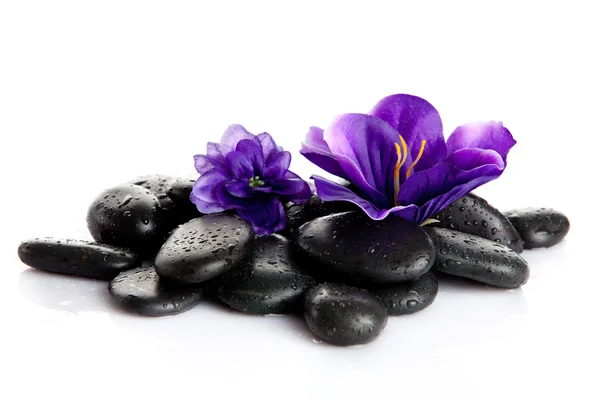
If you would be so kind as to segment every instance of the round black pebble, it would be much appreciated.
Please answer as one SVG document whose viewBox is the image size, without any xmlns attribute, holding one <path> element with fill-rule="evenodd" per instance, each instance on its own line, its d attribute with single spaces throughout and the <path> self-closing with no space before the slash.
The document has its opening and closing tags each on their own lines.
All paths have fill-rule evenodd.
<svg viewBox="0 0 600 400">
<path fill-rule="evenodd" d="M 153 254 L 160 246 L 165 236 L 162 211 L 160 204 L 156 196 L 147 189 L 140 186 L 130 184 L 116 187 L 106 190 L 97 197 L 88 209 L 87 222 L 90 233 L 95 240 L 101 243 L 128 248 L 143 254 Z"/>
<path fill-rule="evenodd" d="M 305 292 L 316 283 L 291 257 L 290 244 L 288 240 L 282 236 L 276 235 L 258 237 L 251 252 L 244 260 L 239 267 L 221 276 L 215 280 L 216 294 L 219 299 L 232 308 L 245 313 L 254 314 L 283 314 L 301 312 Z"/>
<path fill-rule="evenodd" d="M 296 230 L 305 223 L 320 217 L 326 216 L 332 214 L 355 210 L 358 208 L 354 204 L 347 202 L 324 202 L 315 194 L 307 201 L 300 204 L 288 204 L 286 208 L 286 213 L 287 223 L 286 227 L 282 233 L 291 238 L 296 231 Z"/>
<path fill-rule="evenodd" d="M 567 217 L 558 211 L 547 208 L 527 208 L 508 211 L 505 215 L 516 229 L 523 240 L 525 249 L 542 248 L 551 247 L 562 241 L 567 234 L 570 228 L 570 223 Z"/>
<path fill-rule="evenodd" d="M 429 271 L 415 281 L 399 284 L 392 286 L 371 290 L 371 293 L 380 299 L 386 308 L 388 315 L 406 315 L 418 312 L 426 308 L 434 302 L 438 292 L 438 282 L 433 272 Z"/>
<path fill-rule="evenodd" d="M 530 274 L 527 262 L 515 252 L 503 245 L 472 235 L 452 230 L 441 228 L 428 228 L 427 231 L 434 242 L 437 253 L 433 270 L 478 281 L 493 286 L 505 288 L 516 288 L 526 283 Z"/>
<path fill-rule="evenodd" d="M 295 241 L 301 256 L 305 258 L 311 270 L 327 269 L 335 279 L 355 283 L 395 283 L 415 280 L 429 270 L 434 262 L 435 252 L 431 241 L 423 229 L 416 224 L 401 218 L 390 218 L 380 221 L 373 221 L 361 212 L 348 212 L 319 218 L 305 224 L 299 229 Z"/>
<path fill-rule="evenodd" d="M 155 271 L 154 267 L 150 266 L 126 271 L 120 274 L 109 283 L 109 293 L 124 309 L 135 314 L 144 316 L 157 317 L 177 314 L 188 310 L 195 306 L 201 298 L 202 291 L 199 287 L 187 286 L 173 286 L 161 281 Z"/>
<path fill-rule="evenodd" d="M 387 324 L 387 312 L 380 300 L 365 290 L 334 283 L 324 283 L 311 288 L 307 293 L 305 299 L 305 319 L 309 329 L 320 339 L 329 343 L 340 346 L 347 346 L 363 344 L 370 342 L 376 338 Z"/>
<path fill-rule="evenodd" d="M 153 193 L 154 193 L 163 207 L 169 209 L 171 206 L 171 199 L 167 195 L 168 188 L 175 179 L 174 177 L 158 174 L 154 174 L 152 175 L 146 175 L 135 178 L 129 183 L 144 187 Z"/>
<path fill-rule="evenodd" d="M 432 218 L 440 221 L 430 226 L 434 227 L 447 228 L 474 235 L 505 245 L 518 253 L 523 252 L 523 243 L 519 235 L 513 226 L 505 216 L 498 210 L 490 205 L 486 200 L 473 194 L 468 194 L 454 202 Z"/>
<path fill-rule="evenodd" d="M 166 193 L 173 202 L 180 204 L 194 204 L 190 202 L 190 195 L 192 191 L 195 180 L 190 178 L 179 178 L 173 181 L 172 181 L 167 189 Z"/>
<path fill-rule="evenodd" d="M 92 242 L 79 240 L 47 238 L 38 238 L 22 242 L 18 249 L 18 255 L 23 262 L 29 266 L 40 270 L 67 275 L 72 275 L 101 280 L 110 280 L 123 271 L 134 268 L 138 265 L 139 259 L 137 255 L 128 250 Z"/>
<path fill-rule="evenodd" d="M 226 214 L 211 214 L 202 217 L 196 218 L 178 227 L 167 240 L 156 256 L 155 265 L 157 272 L 161 277 L 182 283 L 193 284 L 203 282 L 214 278 L 238 266 L 251 249 L 254 241 L 254 234 L 250 225 L 237 216 Z"/>
</svg>

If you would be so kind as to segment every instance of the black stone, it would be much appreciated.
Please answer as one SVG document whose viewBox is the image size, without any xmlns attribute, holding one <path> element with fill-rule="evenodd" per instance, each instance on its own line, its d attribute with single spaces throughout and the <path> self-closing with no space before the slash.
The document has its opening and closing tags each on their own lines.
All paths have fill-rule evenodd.
<svg viewBox="0 0 600 400">
<path fill-rule="evenodd" d="M 526 208 L 508 211 L 505 215 L 513 225 L 523 240 L 524 244 L 524 248 L 529 249 L 553 246 L 562 241 L 567 234 L 570 228 L 570 223 L 567 217 L 558 211 L 547 208 Z"/>
<path fill-rule="evenodd" d="M 395 285 L 372 290 L 370 292 L 380 299 L 386 308 L 389 315 L 405 315 L 414 313 L 423 310 L 432 304 L 437 295 L 438 289 L 438 282 L 433 272 L 429 271 L 415 281 Z"/>
<path fill-rule="evenodd" d="M 441 272 L 474 280 L 493 286 L 505 288 L 516 288 L 526 283 L 529 277 L 529 270 L 527 262 L 515 252 L 503 245 L 472 235 L 452 230 L 441 228 L 427 228 L 428 233 L 434 242 L 436 250 L 436 259 L 433 269 Z"/>
<path fill-rule="evenodd" d="M 272 235 L 258 237 L 252 250 L 239 267 L 215 279 L 216 297 L 232 308 L 250 314 L 283 314 L 301 312 L 305 292 L 316 283 L 292 258 L 289 240 L 280 235 Z"/>
<path fill-rule="evenodd" d="M 334 345 L 345 346 L 364 344 L 374 340 L 387 324 L 387 312 L 380 300 L 365 290 L 334 283 L 324 283 L 311 288 L 307 293 L 305 299 L 305 312 L 304 316 L 309 329 L 320 339 Z"/>
<path fill-rule="evenodd" d="M 321 217 L 336 213 L 356 210 L 358 208 L 354 204 L 347 202 L 341 202 L 337 201 L 331 202 L 323 202 L 315 193 L 308 201 L 300 204 L 287 204 L 286 211 L 287 224 L 285 229 L 281 233 L 291 238 L 299 227 L 305 223 Z"/>
<path fill-rule="evenodd" d="M 203 282 L 214 278 L 238 266 L 251 249 L 254 241 L 254 234 L 250 225 L 237 216 L 222 213 L 203 216 L 187 222 L 176 229 L 164 244 L 157 255 L 155 261 L 155 265 L 157 272 L 161 277 L 183 283 L 193 284 Z"/>
<path fill-rule="evenodd" d="M 151 175 L 146 175 L 138 177 L 134 179 L 129 183 L 141 186 L 147 189 L 151 192 L 155 194 L 161 204 L 164 208 L 169 209 L 172 207 L 172 200 L 168 197 L 167 192 L 171 184 L 175 179 L 174 177 L 158 174 Z"/>
<path fill-rule="evenodd" d="M 436 215 L 431 218 L 441 221 L 430 226 L 456 230 L 461 232 L 475 235 L 505 245 L 520 254 L 523 250 L 523 243 L 519 235 L 513 226 L 504 215 L 485 200 L 473 194 L 469 194 L 455 201 L 449 206 Z"/>
<path fill-rule="evenodd" d="M 109 293 L 125 310 L 143 316 L 158 317 L 181 313 L 194 307 L 201 300 L 202 289 L 194 286 L 175 286 L 161 280 L 155 271 L 154 267 L 148 266 L 123 272 L 111 281 L 109 285 Z"/>
<path fill-rule="evenodd" d="M 400 218 L 390 218 L 380 221 L 373 221 L 361 212 L 348 212 L 319 218 L 305 224 L 299 229 L 295 241 L 300 256 L 304 258 L 312 270 L 327 270 L 331 278 L 357 284 L 368 283 L 395 283 L 415 280 L 429 270 L 434 262 L 435 252 L 431 241 L 423 229 L 416 224 Z"/>
<path fill-rule="evenodd" d="M 190 178 L 178 178 L 170 183 L 166 193 L 170 199 L 174 202 L 178 204 L 194 204 L 190 202 L 190 195 L 192 191 L 195 180 Z"/>
<path fill-rule="evenodd" d="M 23 263 L 39 270 L 68 275 L 72 275 L 95 279 L 110 280 L 123 271 L 136 267 L 139 261 L 138 256 L 128 250 L 120 248 L 87 241 L 66 239 L 42 238 L 22 242 L 18 249 L 18 254 Z"/>
<path fill-rule="evenodd" d="M 165 225 L 163 219 L 162 209 L 156 196 L 148 190 L 140 186 L 130 184 L 115 187 L 102 192 L 91 205 L 88 211 L 87 222 L 90 233 L 97 242 L 131 249 L 145 255 L 154 254 L 163 242 L 165 234 Z"/>
</svg>

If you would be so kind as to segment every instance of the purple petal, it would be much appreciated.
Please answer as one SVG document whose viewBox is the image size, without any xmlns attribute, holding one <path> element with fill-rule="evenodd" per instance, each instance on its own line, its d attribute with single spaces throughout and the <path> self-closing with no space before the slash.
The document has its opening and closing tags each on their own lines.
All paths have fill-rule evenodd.
<svg viewBox="0 0 600 400">
<path fill-rule="evenodd" d="M 389 96 L 379 101 L 369 113 L 385 121 L 395 129 L 405 140 L 409 149 L 409 156 L 400 176 L 404 177 L 409 166 L 419 153 L 422 140 L 428 141 L 421 159 L 414 168 L 414 172 L 430 168 L 443 161 L 446 156 L 446 145 L 444 140 L 442 122 L 438 112 L 430 103 L 423 99 L 415 96 L 403 94 Z M 396 136 L 395 141 L 399 140 Z"/>
<path fill-rule="evenodd" d="M 220 212 L 225 209 L 216 195 L 218 186 L 223 184 L 230 179 L 226 172 L 219 168 L 215 168 L 200 176 L 194 184 L 190 196 L 190 201 L 196 205 L 199 211 L 206 214 L 211 213 Z"/>
<path fill-rule="evenodd" d="M 213 168 L 214 168 L 214 166 L 207 156 L 198 154 L 194 156 L 194 161 L 195 167 L 196 169 L 199 174 L 203 174 Z"/>
<path fill-rule="evenodd" d="M 229 194 L 236 197 L 243 198 L 252 198 L 252 193 L 251 189 L 247 180 L 243 181 L 237 181 L 229 182 L 225 184 L 225 188 Z"/>
<path fill-rule="evenodd" d="M 267 196 L 262 201 L 254 203 L 249 209 L 238 209 L 237 212 L 239 216 L 251 224 L 255 232 L 260 235 L 268 235 L 281 230 L 285 227 L 286 223 L 285 212 L 281 202 L 276 196 Z"/>
<path fill-rule="evenodd" d="M 293 179 L 283 178 L 269 181 L 273 193 L 280 195 L 292 195 L 301 192 L 305 188 L 306 182 L 301 179 Z"/>
<path fill-rule="evenodd" d="M 316 187 L 317 193 L 323 201 L 346 201 L 357 205 L 371 218 L 375 220 L 380 220 L 385 218 L 390 214 L 402 217 L 406 219 L 412 220 L 419 209 L 415 205 L 403 206 L 399 206 L 387 209 L 381 209 L 377 207 L 372 203 L 353 192 L 349 189 L 339 184 L 318 176 L 312 176 Z"/>
<path fill-rule="evenodd" d="M 225 132 L 221 140 L 220 145 L 220 150 L 223 155 L 226 155 L 230 152 L 234 151 L 239 141 L 246 139 L 249 140 L 254 140 L 255 136 L 249 132 L 241 125 L 236 124 L 230 126 Z"/>
<path fill-rule="evenodd" d="M 221 153 L 219 144 L 211 142 L 207 142 L 207 156 L 213 165 L 221 167 L 225 167 L 225 156 Z"/>
<path fill-rule="evenodd" d="M 398 141 L 398 134 L 391 126 L 381 119 L 366 114 L 346 114 L 337 118 L 329 128 L 324 131 L 324 139 L 332 150 L 349 180 L 359 188 L 363 194 L 367 194 L 375 200 L 379 206 L 389 205 L 389 199 L 394 197 L 394 170 L 398 157 L 395 145 Z"/>
<path fill-rule="evenodd" d="M 291 202 L 296 204 L 306 202 L 312 195 L 312 190 L 308 182 L 302 180 L 299 176 L 289 170 L 284 177 L 285 179 L 294 180 L 300 180 L 303 184 L 302 188 L 298 191 L 289 195 L 281 196 L 282 202 Z"/>
<path fill-rule="evenodd" d="M 268 133 L 264 132 L 255 137 L 260 141 L 262 147 L 263 157 L 265 160 L 277 152 L 283 150 L 277 146 L 273 138 Z"/>
<path fill-rule="evenodd" d="M 282 151 L 272 155 L 265 163 L 264 174 L 264 179 L 278 179 L 283 177 L 288 170 L 291 160 L 291 154 L 286 151 Z"/>
<path fill-rule="evenodd" d="M 243 153 L 250 161 L 253 167 L 254 171 L 254 175 L 262 176 L 264 171 L 264 167 L 265 161 L 262 149 L 260 145 L 251 140 L 244 139 L 239 142 L 236 147 L 236 151 Z"/>
<path fill-rule="evenodd" d="M 508 152 L 516 143 L 509 130 L 505 128 L 501 122 L 491 121 L 485 122 L 477 122 L 465 124 L 458 127 L 450 136 L 447 143 L 449 155 L 459 150 L 467 148 L 475 148 L 491 150 L 495 150 L 502 158 L 505 163 Z"/>
<path fill-rule="evenodd" d="M 317 127 L 311 127 L 306 136 L 305 141 L 302 146 L 300 153 L 310 161 L 324 170 L 332 174 L 347 180 L 349 179 L 339 164 L 335 156 L 331 151 L 327 144 L 323 139 L 323 130 Z"/>
<path fill-rule="evenodd" d="M 250 160 L 243 152 L 233 151 L 228 153 L 225 159 L 228 170 L 233 177 L 239 180 L 247 179 L 255 176 L 254 172 L 254 168 Z"/>
</svg>

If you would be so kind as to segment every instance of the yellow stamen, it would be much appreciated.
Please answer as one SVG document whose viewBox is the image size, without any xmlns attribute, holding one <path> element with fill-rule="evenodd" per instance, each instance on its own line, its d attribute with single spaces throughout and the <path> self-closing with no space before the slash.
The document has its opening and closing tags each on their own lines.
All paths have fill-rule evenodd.
<svg viewBox="0 0 600 400">
<path fill-rule="evenodd" d="M 422 140 L 421 147 L 420 149 L 417 157 L 413 162 L 408 168 L 406 173 L 406 177 L 407 179 L 411 176 L 413 168 L 414 168 L 421 158 L 423 154 L 426 143 L 426 140 Z"/>
<path fill-rule="evenodd" d="M 397 207 L 398 199 L 398 195 L 400 188 L 400 170 L 406 161 L 407 157 L 407 146 L 402 136 L 399 136 L 402 147 L 402 149 L 398 143 L 395 143 L 396 150 L 397 154 L 397 161 L 394 170 L 394 203 Z"/>
</svg>

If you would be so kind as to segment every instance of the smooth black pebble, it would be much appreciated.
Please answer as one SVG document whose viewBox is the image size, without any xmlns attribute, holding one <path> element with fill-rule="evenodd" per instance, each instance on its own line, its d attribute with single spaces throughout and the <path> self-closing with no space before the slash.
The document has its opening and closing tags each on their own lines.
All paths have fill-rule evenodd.
<svg viewBox="0 0 600 400">
<path fill-rule="evenodd" d="M 166 193 L 169 198 L 174 202 L 180 204 L 194 204 L 190 202 L 190 195 L 192 191 L 195 180 L 191 178 L 177 178 L 176 180 L 172 181 L 167 189 Z"/>
<path fill-rule="evenodd" d="M 408 315 L 423 310 L 432 304 L 436 297 L 438 292 L 438 283 L 434 273 L 430 271 L 414 281 L 376 289 L 369 291 L 380 299 L 386 308 L 388 315 Z"/>
<path fill-rule="evenodd" d="M 161 277 L 178 282 L 192 284 L 203 282 L 214 278 L 238 266 L 251 249 L 254 242 L 254 234 L 251 226 L 238 216 L 226 214 L 211 214 L 194 219 L 183 224 L 176 229 L 164 244 L 158 253 L 155 260 L 156 271 Z"/>
<path fill-rule="evenodd" d="M 365 290 L 335 283 L 324 283 L 311 288 L 305 296 L 305 307 L 304 316 L 308 327 L 317 338 L 332 344 L 340 346 L 347 346 L 363 344 L 370 342 L 376 338 L 387 324 L 387 312 L 380 300 Z"/>
<path fill-rule="evenodd" d="M 97 242 L 128 248 L 145 255 L 155 253 L 163 242 L 165 234 L 165 225 L 163 219 L 162 209 L 156 196 L 147 189 L 140 186 L 130 184 L 115 187 L 102 192 L 94 201 L 88 209 L 87 222 L 90 233 Z"/>
<path fill-rule="evenodd" d="M 432 218 L 440 221 L 430 226 L 456 230 L 461 232 L 475 235 L 505 245 L 520 254 L 523 250 L 523 242 L 517 231 L 506 217 L 498 210 L 490 205 L 486 200 L 473 194 L 470 194 L 458 199 Z"/>
<path fill-rule="evenodd" d="M 327 270 L 333 278 L 357 284 L 368 283 L 394 283 L 412 281 L 424 274 L 431 268 L 435 257 L 435 251 L 431 240 L 420 226 L 402 218 L 390 218 L 380 221 L 372 220 L 361 212 L 347 212 L 318 218 L 301 226 L 294 241 L 300 254 L 312 270 Z"/>
<path fill-rule="evenodd" d="M 427 231 L 434 242 L 437 254 L 433 270 L 478 281 L 493 286 L 505 288 L 517 288 L 526 283 L 530 274 L 527 262 L 518 254 L 507 247 L 480 237 L 452 230 L 441 228 L 427 228 Z"/>
<path fill-rule="evenodd" d="M 271 235 L 258 237 L 252 250 L 239 267 L 215 279 L 216 296 L 223 302 L 232 308 L 245 313 L 254 314 L 283 314 L 301 312 L 305 292 L 316 283 L 291 257 L 290 242 L 281 235 Z"/>
<path fill-rule="evenodd" d="M 79 240 L 47 238 L 39 238 L 22 242 L 18 249 L 18 255 L 25 264 L 36 269 L 55 273 L 78 276 L 95 279 L 108 280 L 112 279 L 120 273 L 138 266 L 139 260 L 137 255 L 128 250 L 92 242 Z"/>
<path fill-rule="evenodd" d="M 570 222 L 566 216 L 558 211 L 547 208 L 525 208 L 508 211 L 505 214 L 517 231 L 523 240 L 525 249 L 542 248 L 552 247 L 562 241 L 567 234 L 570 228 Z"/>
<path fill-rule="evenodd" d="M 194 286 L 176 286 L 161 281 L 153 266 L 142 267 L 127 271 L 121 273 L 109 283 L 109 293 L 125 310 L 143 316 L 158 317 L 181 313 L 192 308 L 200 301 L 202 294 L 202 289 Z"/>
<path fill-rule="evenodd" d="M 331 202 L 325 202 L 320 199 L 318 195 L 314 194 L 309 200 L 300 204 L 288 204 L 286 207 L 286 213 L 287 223 L 286 227 L 281 233 L 289 237 L 293 237 L 293 235 L 299 227 L 306 223 L 315 219 L 321 217 L 336 213 L 356 210 L 358 208 L 354 204 L 347 202 L 341 202 L 337 201 Z"/>
<path fill-rule="evenodd" d="M 151 192 L 155 194 L 162 206 L 167 209 L 171 208 L 172 204 L 172 200 L 168 197 L 167 192 L 171 184 L 175 179 L 174 177 L 158 174 L 151 175 L 146 175 L 138 177 L 134 179 L 129 183 L 141 186 L 147 189 Z"/>
</svg>

